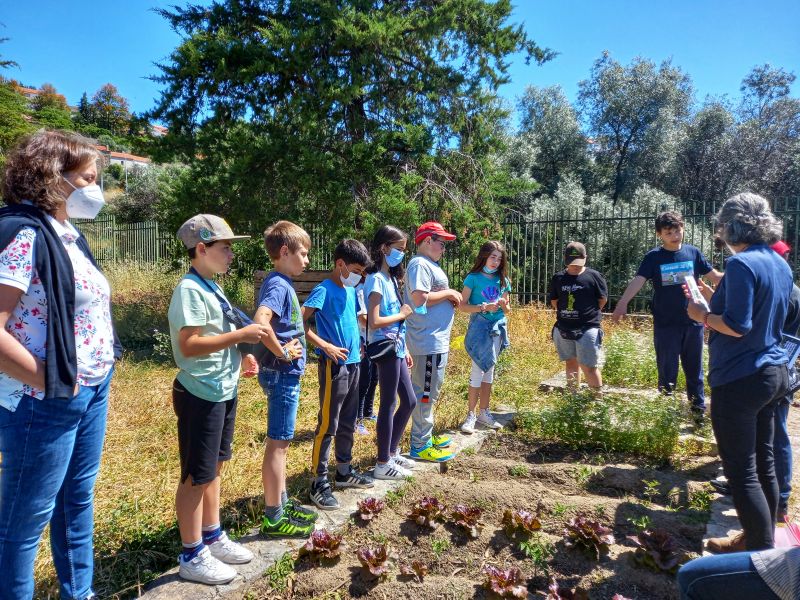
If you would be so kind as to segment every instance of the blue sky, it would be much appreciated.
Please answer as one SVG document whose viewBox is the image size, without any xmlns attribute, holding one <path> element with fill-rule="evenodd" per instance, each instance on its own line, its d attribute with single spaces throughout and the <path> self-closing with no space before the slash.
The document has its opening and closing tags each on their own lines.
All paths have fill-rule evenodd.
<svg viewBox="0 0 800 600">
<path fill-rule="evenodd" d="M 511 63 L 512 82 L 501 89 L 501 94 L 513 103 L 527 85 L 561 85 L 572 100 L 576 97 L 579 81 L 588 77 L 593 62 L 607 49 L 620 62 L 627 63 L 637 55 L 659 62 L 669 58 L 691 76 L 700 101 L 707 95 L 737 97 L 742 78 L 753 66 L 768 62 L 800 74 L 800 0 L 515 0 L 515 20 L 522 23 L 532 39 L 561 53 L 544 67 L 526 66 L 520 56 Z M 165 59 L 179 40 L 164 20 L 149 9 L 179 3 L 144 0 L 113 2 L 106 0 L 85 0 L 79 4 L 57 0 L 0 1 L 0 36 L 11 39 L 0 46 L 0 55 L 18 62 L 21 66 L 2 73 L 37 87 L 46 82 L 52 83 L 75 105 L 84 91 L 90 95 L 106 82 L 115 83 L 137 113 L 152 107 L 160 86 L 146 78 L 158 72 L 153 63 Z M 800 83 L 796 82 L 792 92 L 800 96 Z"/>
</svg>

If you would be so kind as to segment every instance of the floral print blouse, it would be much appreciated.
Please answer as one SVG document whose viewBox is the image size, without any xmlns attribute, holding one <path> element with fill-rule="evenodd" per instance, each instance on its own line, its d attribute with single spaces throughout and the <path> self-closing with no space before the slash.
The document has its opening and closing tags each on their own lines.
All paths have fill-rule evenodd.
<svg viewBox="0 0 800 600">
<path fill-rule="evenodd" d="M 73 267 L 75 278 L 75 319 L 74 328 L 78 366 L 78 382 L 85 386 L 97 385 L 106 378 L 114 363 L 113 334 L 110 307 L 110 289 L 107 281 L 76 244 L 79 233 L 69 222 L 61 223 L 51 217 L 47 218 L 63 242 Z M 24 227 L 0 254 L 0 284 L 17 288 L 23 292 L 19 302 L 6 323 L 6 330 L 37 358 L 44 360 L 46 355 L 46 328 L 48 308 L 43 286 L 35 267 L 34 252 L 35 230 Z M 0 371 L 0 406 L 14 412 L 24 393 L 40 400 L 44 395 L 44 391 L 25 384 Z"/>
</svg>

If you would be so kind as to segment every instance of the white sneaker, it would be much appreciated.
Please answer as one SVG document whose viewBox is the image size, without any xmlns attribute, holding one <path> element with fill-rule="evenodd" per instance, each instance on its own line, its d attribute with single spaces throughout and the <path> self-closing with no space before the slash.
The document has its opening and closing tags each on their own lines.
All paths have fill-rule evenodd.
<svg viewBox="0 0 800 600">
<path fill-rule="evenodd" d="M 412 470 L 417 466 L 417 462 L 400 454 L 399 449 L 395 454 L 390 457 L 390 460 L 396 465 L 404 469 L 408 470 Z"/>
<path fill-rule="evenodd" d="M 212 556 L 207 546 L 202 548 L 199 554 L 188 562 L 184 562 L 181 554 L 179 557 L 179 576 L 184 579 L 190 581 L 213 585 L 218 585 L 227 583 L 234 579 L 237 574 L 236 570 Z"/>
<path fill-rule="evenodd" d="M 477 424 L 479 424 L 490 429 L 499 430 L 504 427 L 494 419 L 492 415 L 488 409 L 481 409 L 476 419 Z"/>
<path fill-rule="evenodd" d="M 411 476 L 411 471 L 400 466 L 392 460 L 384 464 L 376 464 L 374 471 L 374 478 L 382 480 L 402 480 L 406 477 Z"/>
<path fill-rule="evenodd" d="M 462 424 L 460 428 L 461 431 L 467 434 L 471 434 L 475 432 L 476 421 L 477 419 L 475 412 L 468 412 L 467 416 L 465 420 Z"/>
<path fill-rule="evenodd" d="M 250 562 L 254 556 L 252 552 L 242 545 L 233 541 L 228 538 L 227 534 L 223 531 L 215 542 L 208 546 L 210 552 L 213 557 L 227 564 L 244 564 Z"/>
</svg>

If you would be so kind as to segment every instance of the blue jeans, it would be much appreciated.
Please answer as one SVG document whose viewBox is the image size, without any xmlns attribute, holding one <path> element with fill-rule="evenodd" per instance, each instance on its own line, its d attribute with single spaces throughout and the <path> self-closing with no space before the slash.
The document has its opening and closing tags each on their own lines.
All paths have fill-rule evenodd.
<svg viewBox="0 0 800 600">
<path fill-rule="evenodd" d="M 93 511 L 94 485 L 99 467 L 106 426 L 107 403 L 112 370 L 104 382 L 96 386 L 81 386 L 75 398 L 48 398 L 40 400 L 24 395 L 14 413 L 0 408 L 0 546 L 1 600 L 17 600 L 31 598 L 34 590 L 33 567 L 39 541 L 43 530 L 49 521 L 53 560 L 60 583 L 61 598 L 82 600 L 92 595 L 93 557 Z"/>
<path fill-rule="evenodd" d="M 792 397 L 788 396 L 778 403 L 775 409 L 773 447 L 775 470 L 780 495 L 778 506 L 778 512 L 787 512 L 789 499 L 791 491 L 792 469 L 792 450 L 788 430 L 787 423 Z"/>
<path fill-rule="evenodd" d="M 294 438 L 295 428 L 301 387 L 300 382 L 300 375 L 289 374 L 278 371 L 262 369 L 258 377 L 259 383 L 264 391 L 268 402 L 267 425 L 267 438 L 278 441 L 288 441 Z"/>
<path fill-rule="evenodd" d="M 704 557 L 693 560 L 681 567 L 677 575 L 677 581 L 682 600 L 780 600 L 758 574 L 752 562 L 749 551 L 740 553 L 724 554 Z"/>
<path fill-rule="evenodd" d="M 705 410 L 705 396 L 703 384 L 703 327 L 695 325 L 661 326 L 655 325 L 654 330 L 654 343 L 658 374 L 658 390 L 670 393 L 675 387 L 678 376 L 679 359 L 685 375 L 687 396 L 696 410 Z"/>
</svg>

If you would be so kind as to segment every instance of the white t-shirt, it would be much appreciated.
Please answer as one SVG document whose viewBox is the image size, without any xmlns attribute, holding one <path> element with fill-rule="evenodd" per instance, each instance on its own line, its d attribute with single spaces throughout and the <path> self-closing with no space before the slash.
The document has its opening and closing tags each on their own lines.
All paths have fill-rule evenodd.
<svg viewBox="0 0 800 600">
<path fill-rule="evenodd" d="M 105 277 L 90 261 L 76 243 L 80 234 L 69 222 L 61 223 L 48 215 L 48 220 L 64 245 L 73 267 L 75 288 L 75 315 L 74 328 L 78 368 L 78 382 L 85 386 L 97 385 L 105 379 L 114 364 L 113 333 L 110 305 L 110 287 Z M 43 361 L 46 357 L 47 323 L 48 309 L 44 289 L 35 267 L 34 253 L 36 232 L 31 228 L 22 228 L 11 242 L 0 253 L 0 284 L 20 289 L 23 293 L 6 324 L 6 329 L 32 354 Z M 14 412 L 24 393 L 41 400 L 45 391 L 27 385 L 0 371 L 0 406 Z"/>
</svg>

